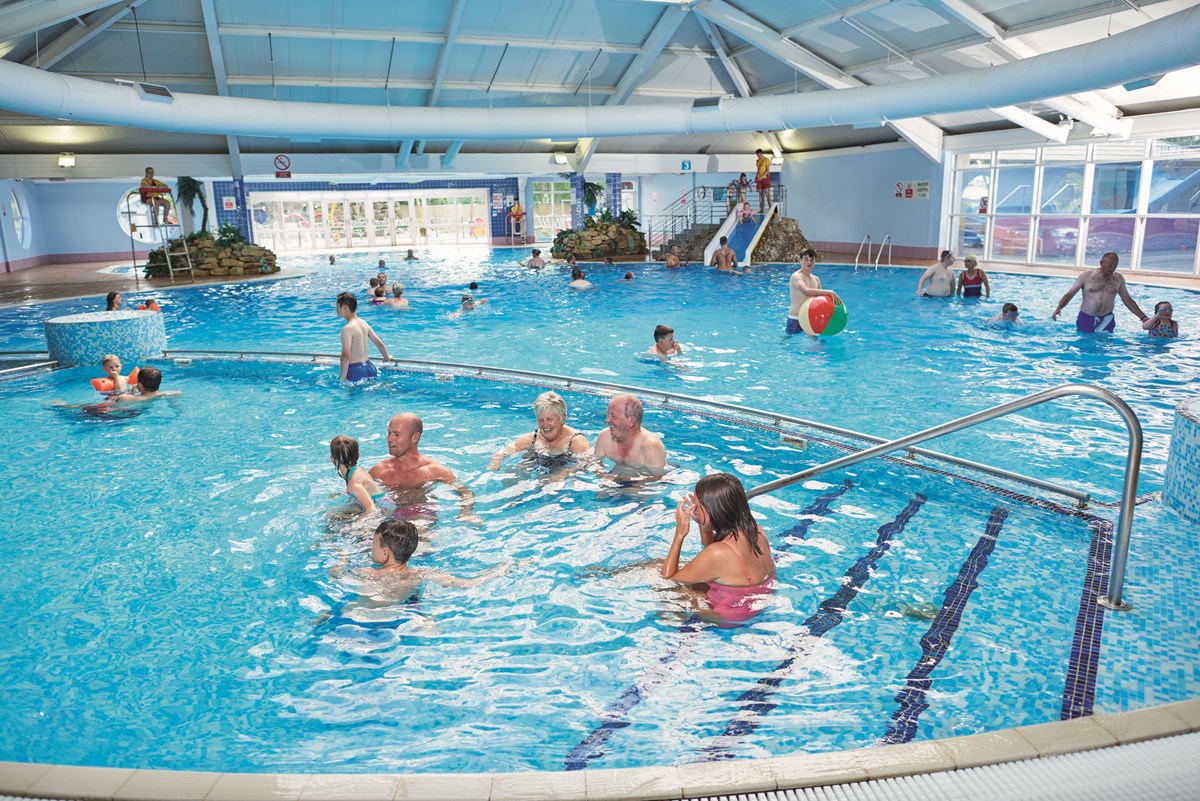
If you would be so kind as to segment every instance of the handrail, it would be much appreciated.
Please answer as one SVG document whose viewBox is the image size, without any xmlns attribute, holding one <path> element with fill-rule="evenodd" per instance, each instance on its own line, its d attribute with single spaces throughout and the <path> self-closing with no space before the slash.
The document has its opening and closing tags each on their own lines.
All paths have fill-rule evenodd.
<svg viewBox="0 0 1200 801">
<path fill-rule="evenodd" d="M 1129 446 L 1120 504 L 1120 509 L 1107 595 L 1097 601 L 1105 607 L 1124 611 L 1132 607 L 1121 598 L 1129 546 L 1143 442 L 1140 423 L 1132 409 L 1117 395 L 1094 385 L 1068 383 L 968 415 L 807 469 L 753 488 L 747 492 L 747 497 L 755 497 L 818 475 L 855 464 L 880 455 L 964 429 L 1001 416 L 1065 396 L 1079 395 L 1101 400 L 1116 410 L 1124 420 L 1129 433 Z"/>
<path fill-rule="evenodd" d="M 630 393 L 653 398 L 664 405 L 676 401 L 769 420 L 776 426 L 785 423 L 808 428 L 846 438 L 876 443 L 888 442 L 883 438 L 805 419 L 724 402 L 608 382 L 517 369 L 444 362 L 393 358 L 382 362 L 384 366 L 391 364 L 419 371 L 431 372 L 439 368 L 460 370 L 482 375 L 490 374 L 514 376 L 520 378 L 559 382 L 564 388 L 583 387 L 617 393 Z M 1091 494 L 1054 483 L 935 451 L 913 447 L 908 449 L 909 454 L 933 459 L 1048 491 L 1074 499 L 1080 508 L 1085 508 L 1091 499 Z M 303 359 L 315 362 L 322 360 L 337 364 L 341 355 L 274 351 L 164 350 L 164 358 L 188 355 L 228 356 L 283 357 L 292 361 Z"/>
<path fill-rule="evenodd" d="M 858 248 L 855 258 L 854 268 L 857 272 L 859 266 L 859 262 L 863 247 L 866 246 L 867 248 L 868 261 L 870 258 L 870 249 L 871 237 L 869 233 L 864 236 L 864 237 Z"/>
<path fill-rule="evenodd" d="M 15 373 L 28 371 L 52 369 L 59 363 L 55 360 L 49 360 L 47 361 L 25 364 L 15 367 L 0 369 L 0 376 L 6 375 L 10 373 Z"/>
<path fill-rule="evenodd" d="M 889 267 L 893 266 L 892 255 L 892 236 L 888 233 L 880 244 L 875 260 L 875 270 L 879 268 L 884 246 L 887 246 L 889 259 L 888 263 Z"/>
</svg>

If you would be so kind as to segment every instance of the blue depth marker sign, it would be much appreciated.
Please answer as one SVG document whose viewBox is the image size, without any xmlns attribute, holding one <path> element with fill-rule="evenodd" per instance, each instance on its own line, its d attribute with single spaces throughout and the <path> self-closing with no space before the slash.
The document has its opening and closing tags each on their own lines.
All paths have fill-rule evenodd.
<svg viewBox="0 0 1200 801">
<path fill-rule="evenodd" d="M 692 171 L 692 162 L 689 160 L 685 160 L 681 162 L 681 171 Z"/>
</svg>

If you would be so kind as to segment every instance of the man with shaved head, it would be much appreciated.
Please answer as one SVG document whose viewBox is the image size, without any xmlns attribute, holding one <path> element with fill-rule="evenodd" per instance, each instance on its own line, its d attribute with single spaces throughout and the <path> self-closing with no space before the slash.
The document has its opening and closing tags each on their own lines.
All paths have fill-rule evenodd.
<svg viewBox="0 0 1200 801">
<path fill-rule="evenodd" d="M 473 518 L 473 493 L 461 482 L 450 469 L 433 458 L 420 453 L 419 444 L 423 431 L 423 422 L 417 414 L 404 412 L 396 415 L 388 422 L 387 441 L 390 456 L 371 468 L 369 473 L 376 481 L 392 490 L 413 490 L 435 483 L 448 483 L 459 493 L 462 508 L 460 518 Z"/>
<path fill-rule="evenodd" d="M 666 466 L 666 452 L 661 437 L 642 428 L 643 406 L 633 394 L 620 394 L 611 399 L 608 405 L 606 421 L 609 426 L 598 435 L 594 448 L 594 455 L 599 459 L 607 458 L 613 461 L 617 467 L 625 467 L 639 469 L 660 469 Z"/>
</svg>

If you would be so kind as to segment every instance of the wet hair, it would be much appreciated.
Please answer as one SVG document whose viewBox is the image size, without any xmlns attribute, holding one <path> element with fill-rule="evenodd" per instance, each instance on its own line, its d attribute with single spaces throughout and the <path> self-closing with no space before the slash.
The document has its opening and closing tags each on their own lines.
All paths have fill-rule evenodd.
<svg viewBox="0 0 1200 801">
<path fill-rule="evenodd" d="M 554 411 L 561 419 L 565 421 L 567 413 L 567 407 L 563 398 L 555 392 L 548 391 L 541 394 L 535 399 L 534 406 L 535 415 L 539 416 L 546 411 Z"/>
<path fill-rule="evenodd" d="M 1002 313 L 1018 313 L 1018 308 L 1016 304 L 1010 302 L 1003 304 L 1002 309 Z"/>
<path fill-rule="evenodd" d="M 572 270 L 572 280 L 581 280 L 585 277 L 580 267 L 575 266 Z"/>
<path fill-rule="evenodd" d="M 653 337 L 656 342 L 670 335 L 674 335 L 674 329 L 666 325 L 660 324 L 654 330 Z"/>
<path fill-rule="evenodd" d="M 714 543 L 729 538 L 746 538 L 752 552 L 758 555 L 762 553 L 757 541 L 758 525 L 750 509 L 743 485 L 737 477 L 727 473 L 719 473 L 706 476 L 697 482 L 694 492 L 697 499 L 707 512 L 711 521 Z"/>
<path fill-rule="evenodd" d="M 337 435 L 330 441 L 330 454 L 337 465 L 349 468 L 357 464 L 359 460 L 359 444 L 357 440 L 351 437 L 343 435 Z"/>
<path fill-rule="evenodd" d="M 944 260 L 953 255 L 951 250 L 942 250 L 940 256 L 940 260 Z"/>
<path fill-rule="evenodd" d="M 634 417 L 640 426 L 643 418 L 643 407 L 640 401 L 634 396 L 630 394 L 620 396 L 623 400 L 621 407 L 623 412 L 626 417 Z"/>
<path fill-rule="evenodd" d="M 391 519 L 381 522 L 374 532 L 380 536 L 381 545 L 388 550 L 399 563 L 407 563 L 416 549 L 419 539 L 418 532 L 414 524 L 408 521 L 401 521 Z"/>
<path fill-rule="evenodd" d="M 351 312 L 356 312 L 357 308 L 357 300 L 353 293 L 347 292 L 342 292 L 337 297 L 336 304 L 339 306 L 347 306 Z"/>
<path fill-rule="evenodd" d="M 378 263 L 378 267 L 380 267 L 381 268 L 385 266 L 385 260 L 383 259 L 379 259 Z"/>
<path fill-rule="evenodd" d="M 384 285 L 380 285 L 375 288 L 374 294 L 376 298 L 381 298 L 385 297 L 386 293 L 386 289 Z"/>
<path fill-rule="evenodd" d="M 623 280 L 631 280 L 634 278 L 634 274 L 632 272 L 628 272 L 624 275 Z"/>
<path fill-rule="evenodd" d="M 375 289 L 378 285 L 378 281 L 377 277 L 372 277 L 369 281 L 370 288 Z"/>
<path fill-rule="evenodd" d="M 811 258 L 815 261 L 818 255 L 814 248 L 809 247 L 802 250 L 799 254 L 801 258 Z"/>
<path fill-rule="evenodd" d="M 540 249 L 533 249 L 531 254 L 535 257 L 540 256 L 541 252 Z"/>
<path fill-rule="evenodd" d="M 978 263 L 976 258 L 973 256 L 967 256 L 964 260 L 964 266 L 968 268 L 977 267 Z"/>
<path fill-rule="evenodd" d="M 728 237 L 726 236 L 722 236 L 719 241 L 722 246 L 724 246 L 728 244 Z"/>
<path fill-rule="evenodd" d="M 477 282 L 473 281 L 471 281 L 469 285 L 469 289 L 472 290 L 477 290 L 478 286 Z"/>
<path fill-rule="evenodd" d="M 121 293 L 118 291 L 109 291 L 106 296 L 106 310 L 110 311 L 117 310 L 115 303 L 116 299 Z"/>
<path fill-rule="evenodd" d="M 473 301 L 473 297 L 468 294 L 462 295 L 461 302 L 465 303 Z"/>
<path fill-rule="evenodd" d="M 144 367 L 139 370 L 138 379 L 138 385 L 144 389 L 151 392 L 156 392 L 161 385 L 162 375 L 160 369 L 153 367 Z"/>
<path fill-rule="evenodd" d="M 575 265 L 576 257 L 574 253 L 566 255 L 566 261 L 568 264 Z"/>
<path fill-rule="evenodd" d="M 392 290 L 394 297 L 400 297 L 404 290 L 404 285 L 398 282 L 392 285 Z"/>
<path fill-rule="evenodd" d="M 1160 308 L 1165 305 L 1166 306 L 1171 307 L 1173 313 L 1173 306 L 1170 301 L 1159 301 L 1155 303 L 1154 310 L 1156 314 L 1160 312 Z"/>
</svg>

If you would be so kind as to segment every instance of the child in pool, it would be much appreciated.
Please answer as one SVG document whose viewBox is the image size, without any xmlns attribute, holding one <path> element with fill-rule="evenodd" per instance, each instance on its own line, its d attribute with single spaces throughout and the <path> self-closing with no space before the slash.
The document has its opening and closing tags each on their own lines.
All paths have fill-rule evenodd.
<svg viewBox="0 0 1200 801">
<path fill-rule="evenodd" d="M 1020 325 L 1018 306 L 1012 302 L 1003 304 L 1001 313 L 993 317 L 989 322 L 993 324 L 1001 324 Z"/>
<path fill-rule="evenodd" d="M 382 305 L 387 302 L 385 286 L 380 285 L 375 288 L 373 297 L 371 301 L 372 305 Z"/>
<path fill-rule="evenodd" d="M 330 458 L 338 472 L 346 482 L 346 493 L 356 500 L 362 507 L 364 516 L 374 511 L 377 503 L 387 496 L 366 470 L 359 469 L 359 445 L 357 440 L 344 435 L 340 435 L 333 438 L 330 444 Z"/>
<path fill-rule="evenodd" d="M 110 354 L 102 358 L 102 367 L 106 375 L 113 383 L 112 394 L 121 395 L 129 392 L 127 379 L 121 375 L 122 363 L 116 355 Z"/>
<path fill-rule="evenodd" d="M 1154 314 L 1142 323 L 1143 327 L 1151 337 L 1160 338 L 1169 338 L 1178 336 L 1178 323 L 1172 319 L 1173 308 L 1170 302 L 1160 301 L 1154 307 Z"/>
<path fill-rule="evenodd" d="M 360 576 L 385 586 L 386 594 L 399 598 L 408 597 L 419 588 L 420 584 L 426 581 L 449 587 L 470 588 L 509 571 L 510 564 L 499 565 L 473 578 L 465 578 L 429 568 L 415 568 L 407 565 L 418 544 L 418 529 L 410 522 L 390 519 L 381 522 L 375 530 L 371 550 L 371 559 L 378 567 L 357 571 Z"/>
</svg>

